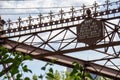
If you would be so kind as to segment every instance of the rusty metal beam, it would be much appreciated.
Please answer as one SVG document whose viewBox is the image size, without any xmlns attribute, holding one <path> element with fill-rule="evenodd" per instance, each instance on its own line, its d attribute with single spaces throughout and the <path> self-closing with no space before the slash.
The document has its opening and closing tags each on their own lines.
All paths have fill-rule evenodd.
<svg viewBox="0 0 120 80">
<path fill-rule="evenodd" d="M 47 56 L 41 59 L 39 59 L 37 56 L 36 60 L 37 59 L 41 60 L 51 62 L 49 61 L 56 59 L 54 60 L 58 60 L 54 63 L 58 64 L 72 68 L 75 67 L 71 64 L 74 62 L 76 62 L 82 65 L 83 66 L 87 66 L 85 67 L 84 67 L 88 72 L 103 76 L 105 76 L 112 79 L 119 80 L 120 78 L 120 73 L 119 75 L 120 71 L 110 68 L 97 64 L 89 62 L 79 59 L 67 56 L 63 55 L 54 55 L 52 56 Z"/>
<path fill-rule="evenodd" d="M 90 72 L 93 73 L 104 76 L 115 79 L 119 80 L 120 78 L 120 71 L 110 68 L 103 66 L 102 66 L 98 64 L 93 63 L 79 59 L 63 55 L 59 55 L 47 56 L 42 57 L 39 55 L 44 54 L 49 54 L 50 51 L 38 48 L 34 53 L 28 55 L 31 55 L 33 58 L 45 61 L 58 60 L 54 62 L 57 64 L 61 64 L 59 65 L 67 66 L 72 68 L 73 67 L 72 63 L 74 62 L 78 62 L 80 64 L 84 66 L 86 66 L 85 69 Z M 20 51 L 20 52 L 28 54 L 29 52 L 35 48 L 35 47 L 21 43 L 20 43 L 18 47 L 14 50 L 19 51 Z M 13 49 L 11 48 L 18 44 L 18 42 L 13 41 L 9 40 L 5 40 L 7 41 L 3 44 L 1 45 L 9 49 Z"/>
<path fill-rule="evenodd" d="M 16 49 L 16 50 L 24 52 L 23 51 L 25 52 L 23 53 L 28 53 L 32 51 L 32 50 L 36 49 L 34 52 L 30 53 L 33 54 L 35 57 L 37 54 L 37 57 L 41 57 L 55 55 L 59 55 L 67 53 L 75 52 L 79 51 L 92 50 L 99 48 L 108 47 L 112 46 L 116 46 L 120 45 L 120 41 L 116 41 L 112 42 L 103 44 L 94 45 L 93 47 L 93 45 L 89 46 L 76 48 L 72 49 L 62 50 L 61 51 L 49 52 L 43 49 L 41 49 L 41 51 L 39 51 L 40 49 L 39 48 L 37 49 L 36 48 L 36 47 L 31 46 L 34 48 L 32 48 L 27 45 L 20 43 L 19 44 L 19 45 Z M 3 45 L 6 47 L 11 48 L 17 45 L 19 43 L 14 41 L 8 40 L 7 40 L 4 42 L 8 45 Z M 8 46 L 9 43 L 11 46 Z M 27 48 L 26 49 L 26 50 L 23 49 Z M 24 47 L 27 46 L 29 47 Z M 41 56 L 38 56 L 39 55 Z"/>
<path fill-rule="evenodd" d="M 93 50 L 99 48 L 109 47 L 112 46 L 116 46 L 120 45 L 120 41 L 116 41 L 112 42 L 103 44 L 94 45 L 83 47 L 76 48 L 72 49 L 62 50 L 60 51 L 52 52 L 45 54 L 40 54 L 41 57 L 46 56 L 57 55 L 61 55 L 67 53 L 75 52 L 89 50 Z"/>
<path fill-rule="evenodd" d="M 28 53 L 34 50 L 35 49 L 37 48 L 35 47 L 33 47 L 33 46 L 22 43 L 10 40 L 5 40 L 4 44 L 2 44 L 2 46 L 8 49 L 12 50 L 14 48 L 14 50 L 19 51 L 24 53 Z M 48 51 L 43 49 L 38 48 L 37 51 L 36 49 L 34 53 L 33 51 L 31 55 L 37 55 L 41 54 L 45 53 L 43 54 L 48 53 Z M 18 46 L 16 48 L 13 47 Z"/>
</svg>

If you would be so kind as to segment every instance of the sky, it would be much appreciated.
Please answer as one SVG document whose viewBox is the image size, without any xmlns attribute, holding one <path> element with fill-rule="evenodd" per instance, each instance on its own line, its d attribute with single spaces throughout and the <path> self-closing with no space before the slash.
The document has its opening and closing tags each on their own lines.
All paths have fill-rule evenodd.
<svg viewBox="0 0 120 80">
<path fill-rule="evenodd" d="M 51 11 L 56 13 L 60 13 L 59 12 L 61 9 L 62 8 L 65 12 L 70 10 L 70 9 L 73 5 L 75 8 L 76 9 L 82 8 L 79 6 L 82 6 L 84 4 L 87 6 L 93 5 L 95 1 L 99 4 L 104 3 L 105 3 L 105 0 L 0 0 L 0 14 L 3 20 L 4 19 L 6 22 L 8 19 L 12 19 L 10 20 L 15 21 L 20 17 L 23 19 L 29 18 L 28 17 L 30 14 L 33 17 L 37 17 L 39 13 L 42 13 L 44 15 L 49 15 L 47 14 Z M 40 67 L 44 66 L 45 64 L 46 63 L 41 61 L 35 60 L 30 62 L 28 61 L 24 62 L 28 65 L 30 66 L 27 66 L 35 72 L 33 73 L 39 75 L 41 72 Z M 55 65 L 54 68 L 54 69 L 62 71 L 65 71 L 66 69 L 67 68 L 59 65 Z M 111 2 L 114 1 L 118 1 L 116 0 L 110 0 Z M 89 56 L 89 58 L 88 59 L 93 57 L 94 56 Z M 21 8 L 27 8 L 25 9 L 19 9 Z M 84 57 L 87 54 L 83 54 Z M 31 74 L 25 74 L 28 76 Z M 25 13 L 26 14 L 22 14 L 21 16 L 21 13 Z M 30 8 L 34 8 L 35 9 L 30 9 Z M 19 14 L 19 15 L 15 15 L 15 14 Z M 19 8 L 17 9 L 14 8 Z M 76 56 L 78 55 L 73 55 Z M 65 7 L 67 8 L 64 8 Z M 5 9 L 2 9 L 3 8 Z M 9 8 L 11 9 L 8 9 Z M 36 14 L 33 14 L 34 13 Z"/>
<path fill-rule="evenodd" d="M 34 1 L 30 0 L 19 0 L 21 1 L 15 0 L 11 0 L 13 1 L 9 0 L 10 1 L 5 0 L 0 0 L 0 8 L 35 8 L 33 9 L 0 9 L 0 14 L 1 14 L 2 18 L 6 19 L 7 20 L 9 18 L 13 20 L 17 20 L 15 19 L 19 17 L 19 16 L 23 18 L 27 16 L 29 16 L 29 14 L 34 12 L 37 13 L 49 13 L 50 11 L 50 10 L 54 12 L 57 12 L 58 14 L 59 10 L 63 7 L 67 7 L 68 8 L 64 8 L 62 9 L 66 11 L 71 10 L 69 9 L 73 6 L 81 6 L 84 4 L 87 5 L 91 5 L 96 1 L 94 0 L 63 0 L 65 1 L 61 0 L 43 0 L 45 1 L 41 0 L 32 0 Z M 13 17 L 13 15 L 2 15 L 3 14 L 8 14 L 11 13 L 27 13 L 27 14 L 23 16 L 24 15 L 20 16 L 20 14 L 18 15 L 14 15 L 16 17 Z M 105 0 L 97 0 L 96 2 L 100 3 L 99 4 L 103 1 Z M 51 7 L 57 7 L 61 7 L 61 8 L 53 8 Z M 46 7 L 50 7 L 52 8 L 45 9 Z M 39 9 L 37 8 L 41 8 L 42 9 Z M 81 7 L 77 7 L 79 8 Z M 43 10 L 42 8 L 43 8 L 44 8 Z"/>
</svg>

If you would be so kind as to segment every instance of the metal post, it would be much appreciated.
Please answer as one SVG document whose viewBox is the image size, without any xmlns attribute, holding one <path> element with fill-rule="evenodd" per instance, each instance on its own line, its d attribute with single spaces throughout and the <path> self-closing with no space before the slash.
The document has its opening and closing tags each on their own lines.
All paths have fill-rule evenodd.
<svg viewBox="0 0 120 80">
<path fill-rule="evenodd" d="M 18 21 L 18 26 L 20 29 L 21 25 L 21 18 L 19 16 Z"/>
<path fill-rule="evenodd" d="M 93 5 L 95 10 L 94 10 L 96 14 L 98 5 L 95 0 L 95 3 Z"/>
<path fill-rule="evenodd" d="M 32 18 L 30 14 L 28 18 L 29 19 L 29 23 L 27 24 L 31 25 L 31 23 L 32 19 L 30 18 Z"/>
<path fill-rule="evenodd" d="M 60 13 L 61 18 L 60 18 L 62 21 L 64 12 L 61 8 Z"/>
<path fill-rule="evenodd" d="M 83 15 L 85 15 L 85 7 L 87 7 L 83 4 L 82 8 L 83 10 Z"/>
<path fill-rule="evenodd" d="M 8 29 L 10 29 L 11 21 L 9 18 L 7 22 L 8 22 Z"/>
<path fill-rule="evenodd" d="M 107 6 L 107 12 L 109 9 L 109 2 L 111 1 L 107 0 L 105 2 Z"/>
<path fill-rule="evenodd" d="M 71 9 L 70 8 L 72 15 L 72 19 L 74 16 L 74 11 L 75 13 L 73 5 Z"/>
<path fill-rule="evenodd" d="M 38 16 L 40 21 L 40 25 L 42 22 L 42 16 L 41 12 Z"/>
<path fill-rule="evenodd" d="M 52 20 L 53 14 L 52 16 L 53 12 L 51 10 L 49 14 L 50 16 L 50 23 Z"/>
</svg>

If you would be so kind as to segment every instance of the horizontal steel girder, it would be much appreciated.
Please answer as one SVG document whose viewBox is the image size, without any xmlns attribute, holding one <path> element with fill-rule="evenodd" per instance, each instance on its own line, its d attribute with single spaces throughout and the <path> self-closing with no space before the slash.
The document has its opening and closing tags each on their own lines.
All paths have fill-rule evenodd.
<svg viewBox="0 0 120 80">
<path fill-rule="evenodd" d="M 38 48 L 39 49 L 35 50 L 32 54 L 28 54 L 31 55 L 33 58 L 45 61 L 49 61 L 49 62 L 53 60 L 56 60 L 55 63 L 58 64 L 69 67 L 73 68 L 71 67 L 73 67 L 72 63 L 75 62 L 77 62 L 83 66 L 85 66 L 85 69 L 89 72 L 104 76 L 115 79 L 119 80 L 120 78 L 120 71 L 110 68 L 97 64 L 89 62 L 90 61 L 86 61 L 79 59 L 63 55 L 57 55 L 59 54 L 55 55 L 55 54 L 51 56 L 47 56 L 47 55 L 42 57 L 39 55 L 43 54 L 47 54 L 51 53 L 50 51 Z M 8 49 L 11 49 L 18 44 L 20 45 L 18 46 L 13 50 L 19 51 L 23 53 L 27 54 L 31 51 L 35 49 L 37 47 L 35 47 L 28 45 L 27 45 L 23 43 L 19 43 L 14 41 L 8 40 L 7 39 L 3 45 L 2 43 L 2 46 Z M 101 47 L 103 47 L 102 45 Z M 98 48 L 100 48 L 99 46 Z"/>
</svg>

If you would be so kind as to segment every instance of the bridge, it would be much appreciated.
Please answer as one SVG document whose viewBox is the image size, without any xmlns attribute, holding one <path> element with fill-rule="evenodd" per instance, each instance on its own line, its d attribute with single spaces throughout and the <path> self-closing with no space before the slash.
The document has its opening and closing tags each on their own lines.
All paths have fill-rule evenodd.
<svg viewBox="0 0 120 80">
<path fill-rule="evenodd" d="M 27 20 L 22 20 L 19 16 L 19 19 L 15 22 L 13 22 L 9 19 L 0 32 L 0 40 L 1 44 L 0 45 L 12 51 L 13 50 L 19 51 L 23 53 L 23 54 L 27 54 L 31 56 L 36 59 L 51 62 L 52 60 L 56 60 L 55 63 L 61 65 L 68 67 L 73 67 L 72 62 L 77 62 L 83 66 L 85 70 L 85 71 L 96 74 L 101 76 L 110 78 L 115 80 L 119 80 L 120 78 L 120 68 L 119 64 L 120 58 L 120 28 L 120 1 L 110 2 L 107 0 L 106 3 L 99 5 L 95 2 L 94 5 L 88 7 L 83 5 L 80 9 L 76 10 L 73 6 L 69 12 L 65 12 L 61 9 L 59 13 L 55 14 L 51 11 L 48 16 L 44 16 L 41 14 L 36 18 L 32 18 L 30 15 Z M 99 29 L 101 29 L 101 33 L 97 35 L 93 35 L 90 30 L 89 32 L 84 29 L 80 28 L 82 23 L 86 20 L 88 20 L 89 17 L 101 23 L 102 28 Z M 89 59 L 79 57 L 85 53 L 86 55 L 85 50 L 89 56 L 96 56 L 98 57 Z M 96 26 L 94 24 L 98 27 L 101 26 L 96 23 L 95 22 L 92 27 Z M 82 30 L 83 32 L 83 36 L 82 36 L 79 35 Z M 102 36 L 97 38 L 95 37 L 102 34 Z M 92 35 L 88 35 L 87 31 L 92 34 Z M 87 37 L 84 38 L 84 37 L 85 36 L 91 36 L 92 38 Z M 74 54 L 78 55 L 78 57 L 73 56 Z M 82 39 L 81 41 L 81 37 L 83 37 L 84 39 Z M 68 55 L 72 53 L 72 56 Z M 100 54 L 103 56 L 98 56 Z M 80 32 L 77 30 L 80 29 Z M 95 32 L 95 34 L 99 33 Z M 88 11 L 88 13 L 85 12 Z M 80 36 L 80 40 L 79 39 Z"/>
</svg>

